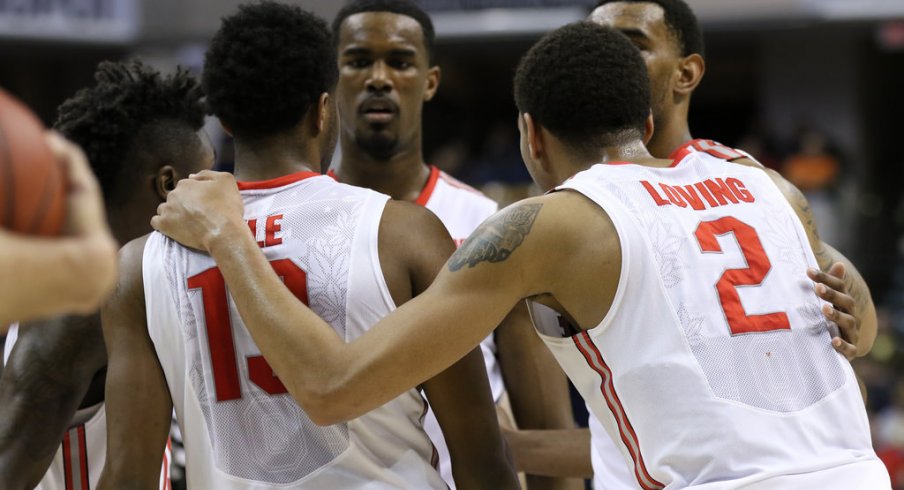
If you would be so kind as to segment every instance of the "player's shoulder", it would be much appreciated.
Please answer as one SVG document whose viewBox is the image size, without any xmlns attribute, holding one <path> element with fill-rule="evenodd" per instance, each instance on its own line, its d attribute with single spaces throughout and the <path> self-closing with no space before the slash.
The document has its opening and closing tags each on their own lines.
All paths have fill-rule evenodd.
<svg viewBox="0 0 904 490">
<path fill-rule="evenodd" d="M 443 171 L 433 167 L 431 178 L 435 176 L 436 182 L 431 197 L 442 197 L 444 194 L 453 197 L 449 200 L 456 202 L 456 206 L 471 206 L 477 208 L 494 210 L 498 209 L 498 204 L 480 191 L 462 182 Z M 430 184 L 428 180 L 428 189 Z"/>
<path fill-rule="evenodd" d="M 144 253 L 149 240 L 153 237 L 159 240 L 166 238 L 157 232 L 153 232 L 134 239 L 124 245 L 120 249 L 118 254 L 119 262 L 119 280 L 114 296 L 139 287 L 143 288 L 143 266 Z"/>
</svg>

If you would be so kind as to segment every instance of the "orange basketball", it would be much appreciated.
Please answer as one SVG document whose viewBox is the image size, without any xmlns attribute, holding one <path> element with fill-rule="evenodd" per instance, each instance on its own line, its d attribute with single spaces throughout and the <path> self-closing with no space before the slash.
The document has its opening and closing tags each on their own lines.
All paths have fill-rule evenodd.
<svg viewBox="0 0 904 490">
<path fill-rule="evenodd" d="M 4 91 L 0 89 L 0 227 L 15 232 L 32 235 L 53 236 L 61 233 L 66 213 L 66 180 L 64 171 L 45 141 L 45 129 L 39 120 L 27 107 Z"/>
</svg>

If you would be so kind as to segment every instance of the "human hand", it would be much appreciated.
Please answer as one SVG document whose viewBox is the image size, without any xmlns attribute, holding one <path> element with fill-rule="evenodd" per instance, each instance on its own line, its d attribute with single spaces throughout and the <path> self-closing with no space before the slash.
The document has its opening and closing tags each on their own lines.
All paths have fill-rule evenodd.
<svg viewBox="0 0 904 490">
<path fill-rule="evenodd" d="M 167 201 L 158 207 L 156 216 L 151 219 L 151 227 L 187 247 L 209 252 L 214 243 L 219 239 L 228 237 L 237 230 L 248 230 L 243 221 L 244 207 L 234 177 L 228 173 L 205 170 L 180 181 L 174 190 L 168 194 Z"/>
<path fill-rule="evenodd" d="M 840 262 L 835 262 L 826 273 L 815 269 L 808 269 L 807 274 L 812 280 L 816 282 L 815 289 L 817 296 L 831 304 L 824 305 L 822 311 L 826 319 L 838 325 L 840 335 L 832 338 L 832 347 L 851 361 L 857 356 L 856 344 L 859 338 L 860 326 L 860 320 L 854 316 L 855 308 L 855 300 L 849 295 L 844 281 L 845 271 L 844 265 Z"/>
</svg>

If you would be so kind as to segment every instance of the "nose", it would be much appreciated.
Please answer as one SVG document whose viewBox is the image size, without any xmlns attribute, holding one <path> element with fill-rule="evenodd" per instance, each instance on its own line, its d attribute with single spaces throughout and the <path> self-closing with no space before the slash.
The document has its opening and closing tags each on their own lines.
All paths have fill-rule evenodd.
<svg viewBox="0 0 904 490">
<path fill-rule="evenodd" d="M 366 84 L 368 91 L 375 92 L 387 92 L 392 90 L 393 86 L 392 81 L 389 75 L 389 69 L 385 62 L 381 60 L 377 60 L 372 66 Z"/>
</svg>

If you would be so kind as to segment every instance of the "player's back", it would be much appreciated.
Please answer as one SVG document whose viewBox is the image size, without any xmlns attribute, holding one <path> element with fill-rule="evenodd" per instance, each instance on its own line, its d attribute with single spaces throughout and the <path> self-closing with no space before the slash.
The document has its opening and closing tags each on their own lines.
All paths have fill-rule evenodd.
<svg viewBox="0 0 904 490">
<path fill-rule="evenodd" d="M 726 162 L 701 152 L 692 152 L 671 168 L 659 169 L 630 164 L 597 165 L 566 182 L 561 188 L 579 191 L 605 209 L 620 239 L 622 266 L 617 293 L 609 312 L 597 327 L 565 339 L 552 311 L 533 304 L 534 318 L 544 338 L 611 437 L 618 443 L 641 488 L 758 488 L 781 489 L 814 488 L 874 488 L 875 481 L 887 487 L 886 476 L 871 447 L 867 417 L 850 364 L 832 349 L 827 324 L 805 270 L 817 266 L 801 224 L 775 185 L 762 170 Z"/>
<path fill-rule="evenodd" d="M 442 488 L 442 481 L 430 462 L 432 447 L 420 424 L 426 405 L 416 389 L 349 423 L 320 427 L 313 423 L 288 394 L 245 329 L 212 259 L 155 234 L 147 242 L 143 260 L 149 331 L 168 382 L 184 436 L 189 486 L 208 488 Z M 380 268 L 377 244 L 379 224 L 387 197 L 372 191 L 339 184 L 329 178 L 310 173 L 299 173 L 271 181 L 241 184 L 246 220 L 269 261 L 289 289 L 336 329 L 346 342 L 357 337 L 391 310 L 393 303 Z"/>
</svg>

